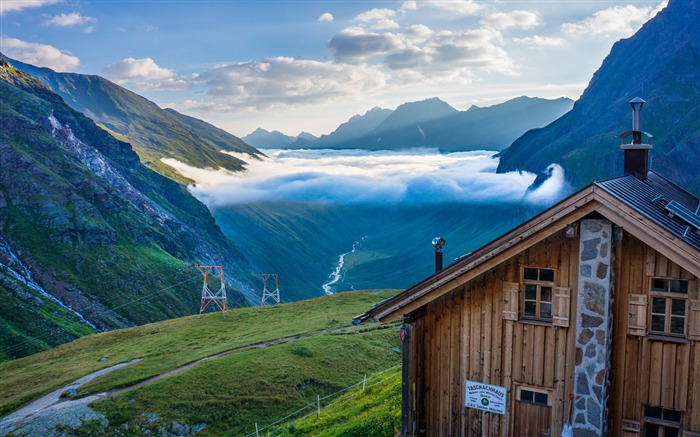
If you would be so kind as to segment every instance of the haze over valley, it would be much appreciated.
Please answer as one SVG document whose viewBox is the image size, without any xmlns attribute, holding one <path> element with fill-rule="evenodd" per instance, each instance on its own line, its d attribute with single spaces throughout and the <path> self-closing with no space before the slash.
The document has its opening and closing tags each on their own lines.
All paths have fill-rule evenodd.
<svg viewBox="0 0 700 437">
<path fill-rule="evenodd" d="M 484 151 L 444 153 L 429 149 L 396 151 L 335 150 L 262 150 L 267 157 L 251 162 L 243 173 L 200 170 L 172 160 L 165 161 L 196 183 L 189 190 L 208 205 L 222 229 L 260 270 L 279 273 L 286 300 L 322 294 L 322 287 L 336 269 L 340 254 L 356 250 L 345 257 L 339 280 L 331 286 L 332 291 L 373 287 L 404 288 L 428 275 L 433 267 L 431 240 L 438 235 L 449 239 L 445 252 L 454 259 L 466 254 L 558 199 L 569 191 L 561 167 L 555 167 L 551 176 L 534 191 L 528 189 L 538 175 L 525 172 L 495 173 L 498 161 L 493 152 Z"/>
</svg>

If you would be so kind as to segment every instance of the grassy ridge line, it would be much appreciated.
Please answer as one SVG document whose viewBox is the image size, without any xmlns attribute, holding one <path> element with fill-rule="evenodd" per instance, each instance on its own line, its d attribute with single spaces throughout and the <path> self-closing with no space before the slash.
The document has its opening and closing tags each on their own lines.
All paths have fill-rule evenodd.
<svg viewBox="0 0 700 437">
<path fill-rule="evenodd" d="M 220 313 L 211 313 L 204 316 L 192 316 L 88 336 L 45 352 L 0 364 L 0 416 L 4 416 L 35 399 L 96 370 L 136 358 L 144 358 L 141 362 L 127 369 L 121 369 L 104 376 L 81 388 L 79 395 L 103 392 L 132 385 L 199 359 L 227 350 L 251 344 L 287 337 L 321 329 L 332 329 L 349 325 L 353 316 L 396 293 L 389 291 L 363 291 L 337 294 L 316 299 L 275 306 L 238 309 L 231 311 L 223 318 Z"/>
</svg>

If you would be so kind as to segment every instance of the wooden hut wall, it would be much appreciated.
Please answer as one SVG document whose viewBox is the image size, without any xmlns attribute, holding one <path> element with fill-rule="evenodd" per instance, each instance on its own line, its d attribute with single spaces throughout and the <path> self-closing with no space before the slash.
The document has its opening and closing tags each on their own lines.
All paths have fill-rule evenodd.
<svg viewBox="0 0 700 437">
<path fill-rule="evenodd" d="M 611 381 L 610 430 L 621 430 L 624 436 L 640 436 L 643 426 L 643 406 L 648 405 L 672 409 L 683 412 L 682 423 L 684 430 L 700 432 L 700 351 L 695 342 L 686 338 L 673 338 L 649 335 L 645 326 L 648 322 L 650 308 L 642 308 L 641 321 L 631 320 L 634 310 L 634 297 L 649 295 L 652 278 L 663 278 L 688 280 L 688 307 L 686 332 L 697 328 L 697 320 L 691 320 L 694 315 L 691 306 L 698 298 L 698 280 L 691 274 L 633 236 L 626 234 L 616 249 L 615 306 L 613 334 L 613 355 Z M 642 323 L 642 329 L 636 330 L 629 327 Z"/>
<path fill-rule="evenodd" d="M 568 416 L 574 362 L 573 337 L 575 330 L 550 324 L 504 320 L 503 316 L 504 282 L 520 282 L 521 267 L 530 267 L 556 269 L 555 285 L 574 288 L 578 278 L 578 239 L 565 237 L 565 231 L 561 231 L 500 264 L 495 268 L 428 304 L 423 316 L 415 320 L 414 331 L 412 378 L 416 385 L 415 398 L 417 435 L 438 435 L 442 436 L 473 435 L 505 436 L 513 435 L 514 387 L 521 385 L 546 389 L 552 396 L 553 436 L 559 433 Z M 508 387 L 508 414 L 504 416 L 465 408 L 465 379 Z M 570 313 L 575 314 L 575 299 L 572 295 Z"/>
</svg>

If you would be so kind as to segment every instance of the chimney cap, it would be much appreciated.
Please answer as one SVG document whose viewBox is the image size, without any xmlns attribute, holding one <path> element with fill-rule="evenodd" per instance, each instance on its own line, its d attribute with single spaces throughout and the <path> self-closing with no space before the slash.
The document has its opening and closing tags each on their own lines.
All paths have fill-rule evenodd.
<svg viewBox="0 0 700 437">
<path fill-rule="evenodd" d="M 630 101 L 629 102 L 629 103 L 632 107 L 633 111 L 641 111 L 643 105 L 647 102 L 639 97 L 636 97 Z"/>
<path fill-rule="evenodd" d="M 440 250 L 445 246 L 446 242 L 444 238 L 440 237 L 435 237 L 432 241 L 432 245 L 434 246 L 436 250 Z"/>
</svg>

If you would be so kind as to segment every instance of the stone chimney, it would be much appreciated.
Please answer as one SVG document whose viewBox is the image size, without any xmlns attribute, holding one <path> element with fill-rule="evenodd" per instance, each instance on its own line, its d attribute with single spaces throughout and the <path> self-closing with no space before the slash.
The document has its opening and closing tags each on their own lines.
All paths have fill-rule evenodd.
<svg viewBox="0 0 700 437">
<path fill-rule="evenodd" d="M 634 176 L 641 180 L 646 180 L 649 169 L 649 152 L 653 147 L 649 144 L 642 144 L 642 133 L 651 138 L 653 137 L 649 134 L 641 131 L 640 122 L 640 113 L 645 101 L 638 96 L 629 102 L 632 108 L 633 125 L 632 131 L 628 131 L 622 134 L 620 138 L 625 138 L 632 134 L 632 143 L 620 145 L 624 153 L 624 176 Z"/>
</svg>

